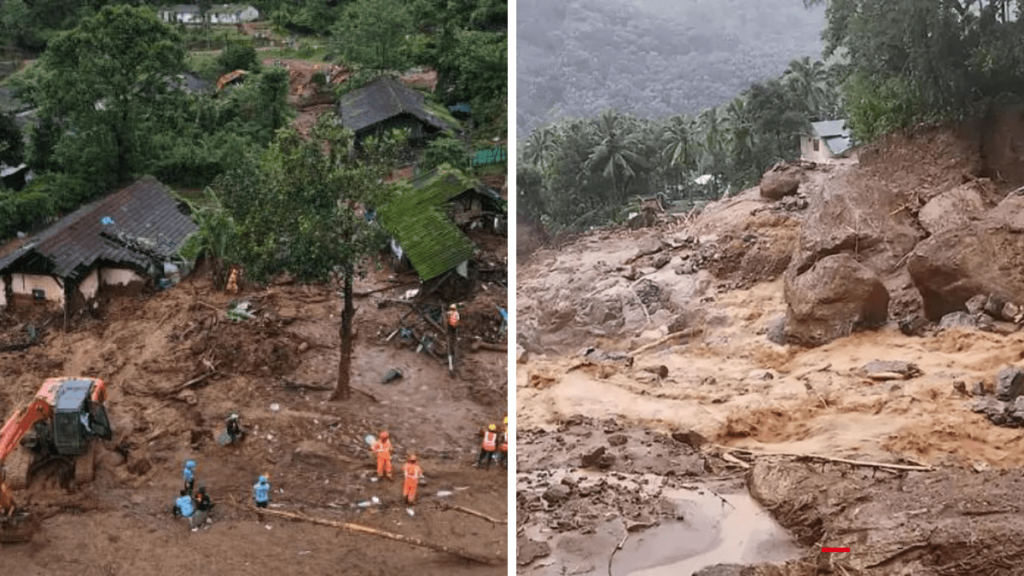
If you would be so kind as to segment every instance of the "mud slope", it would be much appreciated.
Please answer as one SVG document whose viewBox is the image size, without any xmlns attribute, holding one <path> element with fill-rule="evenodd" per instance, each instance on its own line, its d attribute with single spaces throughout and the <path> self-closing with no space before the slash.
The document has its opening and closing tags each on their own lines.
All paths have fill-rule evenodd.
<svg viewBox="0 0 1024 576">
<path fill-rule="evenodd" d="M 799 194 L 775 202 L 761 198 L 756 188 L 711 205 L 695 219 L 667 215 L 649 229 L 599 229 L 559 246 L 540 249 L 520 264 L 517 289 L 517 425 L 522 429 L 518 511 L 528 519 L 520 525 L 521 562 L 526 573 L 546 574 L 563 566 L 569 571 L 581 551 L 565 543 L 572 537 L 605 530 L 599 554 L 611 555 L 623 531 L 674 521 L 664 510 L 663 488 L 683 484 L 744 486 L 805 548 L 803 561 L 760 565 L 757 569 L 782 574 L 827 573 L 837 561 L 848 574 L 1005 574 L 1021 549 L 996 541 L 1011 509 L 986 490 L 1013 492 L 1011 479 L 1024 464 L 1020 428 L 998 427 L 972 409 L 980 396 L 992 394 L 1000 368 L 1024 365 L 1024 335 L 1005 302 L 1018 298 L 1015 273 L 972 280 L 969 273 L 1004 269 L 1017 253 L 962 265 L 951 282 L 961 293 L 931 287 L 943 278 L 911 277 L 907 261 L 929 258 L 924 248 L 954 231 L 1013 230 L 1014 182 L 989 178 L 976 133 L 927 131 L 888 138 L 862 154 L 861 163 L 801 167 Z M 807 320 L 793 312 L 793 298 L 812 297 L 827 311 L 845 298 L 841 281 L 827 287 L 792 281 L 838 253 L 880 281 L 888 297 L 888 322 L 865 331 L 839 306 L 835 317 L 813 319 L 830 325 L 816 347 L 798 345 Z M 584 510 L 610 488 L 579 493 L 579 477 L 601 471 L 631 475 L 630 481 L 660 487 L 647 497 L 611 507 L 616 527 L 594 519 L 582 524 L 558 523 L 564 505 Z M 861 546 L 859 555 L 818 559 L 815 546 Z M 930 468 L 926 472 L 824 462 L 819 457 Z M 884 519 L 889 507 L 916 518 L 912 525 Z M 957 523 L 971 526 L 972 541 L 948 532 Z M 637 429 L 668 440 L 650 440 L 633 449 Z M 589 452 L 589 460 L 569 449 L 574 434 Z M 565 432 L 579 418 L 589 423 L 587 433 Z M 629 440 L 615 439 L 602 422 L 612 422 Z M 955 314 L 938 322 L 936 301 Z M 865 526 L 879 526 L 877 534 L 864 536 Z M 607 573 L 606 565 L 580 572 Z M 969 305 L 963 293 L 982 297 Z M 973 257 L 957 254 L 959 266 Z M 808 455 L 818 464 L 799 464 Z M 673 448 L 658 453 L 659 442 Z"/>
</svg>

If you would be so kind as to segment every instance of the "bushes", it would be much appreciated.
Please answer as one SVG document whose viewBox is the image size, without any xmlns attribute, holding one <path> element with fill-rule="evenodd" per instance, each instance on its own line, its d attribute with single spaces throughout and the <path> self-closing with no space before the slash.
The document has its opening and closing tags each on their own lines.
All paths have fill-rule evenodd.
<svg viewBox="0 0 1024 576">
<path fill-rule="evenodd" d="M 470 165 L 470 158 L 464 145 L 456 139 L 448 137 L 443 137 L 431 141 L 426 148 L 421 166 L 425 170 L 430 170 L 443 164 L 447 164 L 459 170 L 467 170 Z"/>
<path fill-rule="evenodd" d="M 19 231 L 23 231 L 31 228 L 53 214 L 55 209 L 55 203 L 52 197 L 43 191 L 4 192 L 0 190 L 0 239 L 6 239 L 12 237 Z"/>
<path fill-rule="evenodd" d="M 257 52 L 252 44 L 247 42 L 230 42 L 221 53 L 218 57 L 217 62 L 223 73 L 240 69 L 256 72 L 260 71 L 260 63 Z"/>
</svg>

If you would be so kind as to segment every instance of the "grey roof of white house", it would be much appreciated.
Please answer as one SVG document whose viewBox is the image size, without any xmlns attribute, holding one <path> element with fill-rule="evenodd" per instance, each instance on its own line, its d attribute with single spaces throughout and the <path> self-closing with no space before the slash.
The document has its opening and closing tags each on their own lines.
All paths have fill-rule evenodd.
<svg viewBox="0 0 1024 576">
<path fill-rule="evenodd" d="M 851 134 L 845 119 L 835 120 L 816 122 L 811 124 L 812 132 L 815 137 L 821 138 L 830 151 L 834 155 L 839 155 L 845 152 L 851 148 L 853 144 Z"/>
</svg>

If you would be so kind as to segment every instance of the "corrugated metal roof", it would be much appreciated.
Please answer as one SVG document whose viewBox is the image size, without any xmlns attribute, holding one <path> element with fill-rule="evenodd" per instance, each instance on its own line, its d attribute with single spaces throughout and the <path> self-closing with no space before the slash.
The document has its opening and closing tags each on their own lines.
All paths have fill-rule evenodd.
<svg viewBox="0 0 1024 576">
<path fill-rule="evenodd" d="M 380 210 L 381 224 L 400 244 L 422 281 L 427 281 L 444 273 L 472 257 L 475 249 L 472 243 L 447 216 L 445 206 L 452 199 L 467 191 L 476 190 L 479 183 L 454 170 L 435 170 L 410 180 L 411 189 Z"/>
<path fill-rule="evenodd" d="M 475 248 L 473 244 L 443 212 L 442 207 L 400 207 L 391 206 L 381 211 L 381 221 L 386 230 L 394 236 L 412 264 L 421 280 L 425 282 L 439 276 L 473 257 Z"/>
<path fill-rule="evenodd" d="M 833 155 L 839 155 L 849 150 L 852 146 L 852 139 L 847 136 L 835 136 L 837 137 L 822 138 L 825 144 Z"/>
<path fill-rule="evenodd" d="M 834 120 L 815 122 L 811 124 L 814 135 L 821 138 L 827 138 L 839 136 L 850 137 L 850 132 L 846 124 L 847 122 L 844 118 L 839 120 Z"/>
<path fill-rule="evenodd" d="M 354 131 L 359 132 L 379 123 L 402 114 L 410 114 L 425 123 L 442 130 L 450 128 L 443 120 L 429 112 L 425 106 L 425 95 L 405 86 L 399 81 L 389 77 L 382 77 L 361 88 L 353 90 L 340 98 L 337 108 L 344 126 Z"/>
<path fill-rule="evenodd" d="M 150 263 L 149 258 L 138 251 L 104 237 L 104 234 L 130 239 L 153 253 L 170 255 L 177 252 L 197 227 L 190 217 L 180 209 L 169 188 L 151 176 L 146 176 L 127 187 L 83 207 L 44 230 L 18 250 L 0 259 L 0 271 L 40 259 L 48 273 L 77 282 L 100 260 L 146 271 Z"/>
</svg>

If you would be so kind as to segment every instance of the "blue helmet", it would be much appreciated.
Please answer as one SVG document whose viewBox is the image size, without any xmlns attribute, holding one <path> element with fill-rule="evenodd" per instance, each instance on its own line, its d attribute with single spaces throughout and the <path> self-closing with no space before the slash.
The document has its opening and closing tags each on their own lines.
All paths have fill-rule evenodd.
<svg viewBox="0 0 1024 576">
<path fill-rule="evenodd" d="M 191 459 L 186 461 L 185 466 L 187 468 L 194 468 L 196 465 L 196 461 Z"/>
<path fill-rule="evenodd" d="M 264 476 L 260 476 L 258 481 L 259 481 L 260 484 L 264 484 L 267 482 L 267 478 Z"/>
</svg>

